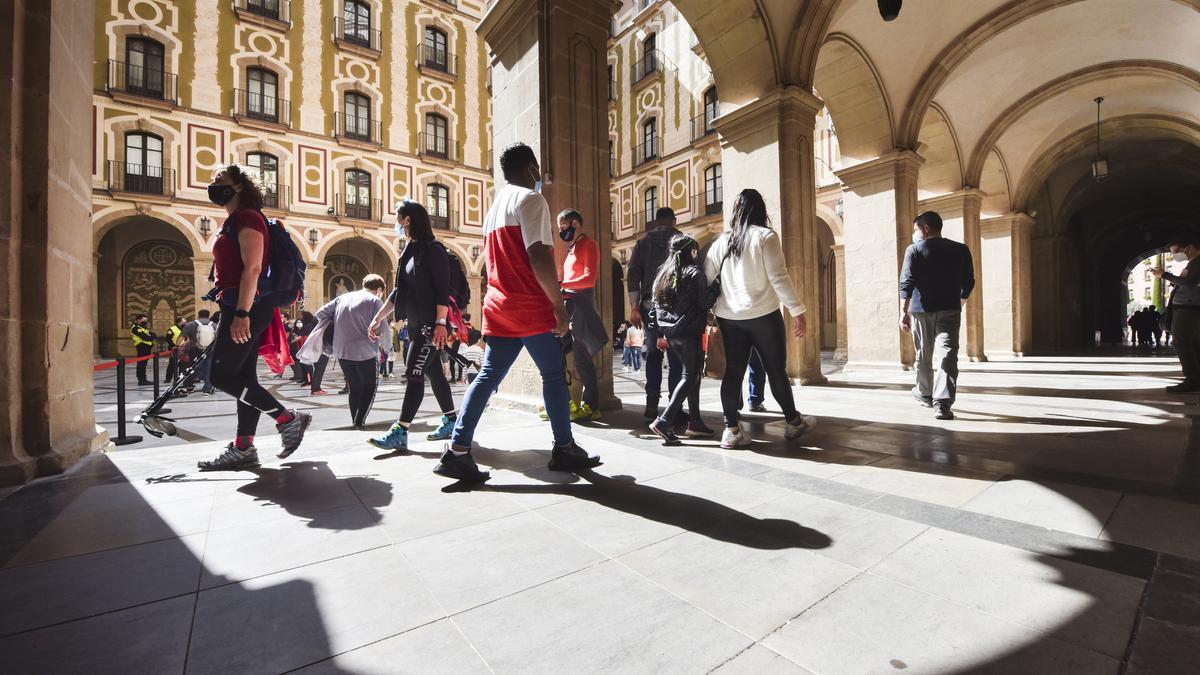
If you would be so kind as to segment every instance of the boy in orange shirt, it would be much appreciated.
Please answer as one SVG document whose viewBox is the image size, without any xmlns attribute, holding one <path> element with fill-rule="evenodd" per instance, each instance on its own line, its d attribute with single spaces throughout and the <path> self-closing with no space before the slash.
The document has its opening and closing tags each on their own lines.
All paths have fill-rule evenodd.
<svg viewBox="0 0 1200 675">
<path fill-rule="evenodd" d="M 595 357 L 608 342 L 608 332 L 605 328 L 596 308 L 594 288 L 596 284 L 600 257 L 597 243 L 582 232 L 583 218 L 580 212 L 574 209 L 566 209 L 558 215 L 559 236 L 568 244 L 568 252 L 565 259 L 561 284 L 567 309 L 571 317 L 571 328 L 574 346 L 576 375 L 582 383 L 582 400 L 578 406 L 573 406 L 572 421 L 594 421 L 599 419 L 599 393 Z"/>
</svg>

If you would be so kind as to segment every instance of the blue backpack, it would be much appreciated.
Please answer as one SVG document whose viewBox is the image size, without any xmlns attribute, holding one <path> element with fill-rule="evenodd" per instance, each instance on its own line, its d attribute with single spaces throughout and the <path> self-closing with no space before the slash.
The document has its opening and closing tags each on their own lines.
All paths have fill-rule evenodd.
<svg viewBox="0 0 1200 675">
<path fill-rule="evenodd" d="M 263 302 L 276 307 L 290 306 L 302 299 L 307 266 L 298 247 L 281 221 L 274 218 L 268 218 L 260 209 L 259 213 L 267 223 L 268 233 L 268 265 L 260 276 L 258 284 L 259 296 L 256 302 Z M 222 234 L 232 237 L 232 233 L 223 228 Z M 237 243 L 237 238 L 233 236 L 233 242 Z"/>
</svg>

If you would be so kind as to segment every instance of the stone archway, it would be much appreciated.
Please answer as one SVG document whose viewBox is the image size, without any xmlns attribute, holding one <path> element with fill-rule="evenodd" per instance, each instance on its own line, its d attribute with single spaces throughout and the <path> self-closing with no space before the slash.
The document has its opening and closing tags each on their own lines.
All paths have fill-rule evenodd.
<svg viewBox="0 0 1200 675">
<path fill-rule="evenodd" d="M 320 280 L 319 293 L 320 297 L 314 299 L 309 308 L 312 311 L 339 295 L 361 289 L 362 279 L 369 274 L 377 274 L 383 277 L 389 288 L 393 282 L 396 256 L 372 239 L 360 237 L 349 237 L 338 241 L 327 248 L 322 258 L 323 273 Z"/>
</svg>

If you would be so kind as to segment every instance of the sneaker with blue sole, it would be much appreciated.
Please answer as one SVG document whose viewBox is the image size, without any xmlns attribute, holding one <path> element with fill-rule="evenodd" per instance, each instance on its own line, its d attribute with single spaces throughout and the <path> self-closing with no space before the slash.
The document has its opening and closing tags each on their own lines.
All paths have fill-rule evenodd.
<svg viewBox="0 0 1200 675">
<path fill-rule="evenodd" d="M 444 414 L 441 418 L 440 426 L 433 432 L 427 435 L 427 440 L 433 441 L 446 440 L 451 438 L 456 422 L 456 418 L 451 418 Z"/>
<path fill-rule="evenodd" d="M 408 430 L 396 422 L 383 437 L 369 439 L 367 442 L 375 447 L 385 450 L 400 451 L 407 450 Z"/>
</svg>

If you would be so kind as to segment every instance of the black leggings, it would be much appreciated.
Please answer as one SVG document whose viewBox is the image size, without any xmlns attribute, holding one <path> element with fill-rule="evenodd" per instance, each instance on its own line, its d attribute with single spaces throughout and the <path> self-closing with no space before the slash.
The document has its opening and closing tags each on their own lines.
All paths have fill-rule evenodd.
<svg viewBox="0 0 1200 675">
<path fill-rule="evenodd" d="M 752 348 L 758 352 L 765 368 L 769 385 L 776 402 L 780 405 L 786 419 L 791 421 L 797 414 L 791 384 L 786 371 L 787 337 L 782 312 L 776 312 L 748 320 L 734 320 L 718 318 L 719 327 L 723 337 L 726 355 L 726 368 L 721 387 L 721 398 L 725 426 L 731 428 L 737 426 L 740 420 L 740 410 L 742 402 L 742 387 Z"/>
<path fill-rule="evenodd" d="M 273 319 L 275 307 L 260 302 L 250 309 L 250 339 L 244 343 L 235 343 L 231 336 L 231 326 L 235 319 L 233 306 L 222 306 L 222 317 L 212 349 L 210 374 L 213 386 L 237 399 L 237 436 L 251 436 L 255 434 L 261 412 L 276 417 L 284 412 L 284 406 L 259 384 L 257 375 L 258 349 L 262 336 Z"/>
<path fill-rule="evenodd" d="M 678 359 L 682 367 L 682 374 L 679 381 L 672 390 L 667 407 L 661 418 L 673 424 L 679 414 L 686 399 L 692 421 L 700 420 L 699 385 L 703 374 L 704 358 L 701 335 L 697 334 L 692 336 L 668 338 L 669 349 Z"/>
<path fill-rule="evenodd" d="M 322 386 L 323 377 L 329 361 L 329 357 L 323 353 L 314 365 L 303 365 L 306 374 L 311 394 L 321 390 Z"/>
<path fill-rule="evenodd" d="M 407 351 L 406 376 L 406 389 L 400 419 L 401 424 L 408 425 L 416 416 L 424 399 L 425 382 L 427 378 L 443 414 L 453 413 L 455 408 L 451 390 L 442 367 L 441 350 L 434 347 L 426 336 L 418 332 L 412 339 Z"/>
<path fill-rule="evenodd" d="M 358 426 L 363 426 L 373 404 L 377 388 L 377 359 L 373 358 L 359 361 L 339 359 L 340 365 L 346 376 L 349 396 L 349 408 L 353 425 Z"/>
</svg>

